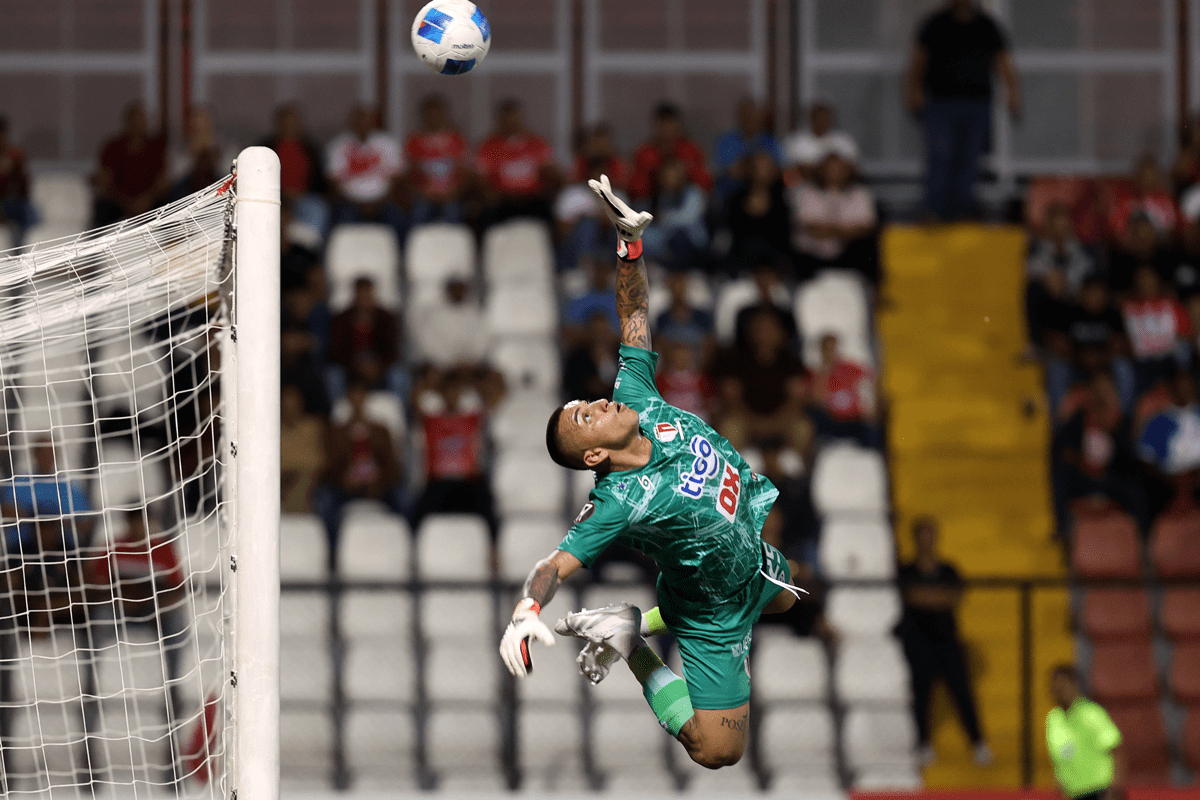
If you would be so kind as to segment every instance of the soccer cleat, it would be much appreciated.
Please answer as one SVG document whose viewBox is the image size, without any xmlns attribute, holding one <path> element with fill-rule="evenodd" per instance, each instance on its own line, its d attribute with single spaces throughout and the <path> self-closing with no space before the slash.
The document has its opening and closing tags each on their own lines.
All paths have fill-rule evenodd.
<svg viewBox="0 0 1200 800">
<path fill-rule="evenodd" d="M 571 635 L 586 639 L 590 642 L 607 644 L 627 661 L 630 656 L 644 641 L 640 635 L 641 613 L 638 608 L 627 603 L 603 608 L 569 613 L 565 619 L 560 619 L 554 629 L 562 635 Z"/>
<path fill-rule="evenodd" d="M 599 684 L 608 674 L 612 664 L 618 660 L 619 656 L 615 649 L 603 642 L 598 643 L 589 641 L 580 652 L 576 659 L 580 672 L 594 685 Z"/>
</svg>

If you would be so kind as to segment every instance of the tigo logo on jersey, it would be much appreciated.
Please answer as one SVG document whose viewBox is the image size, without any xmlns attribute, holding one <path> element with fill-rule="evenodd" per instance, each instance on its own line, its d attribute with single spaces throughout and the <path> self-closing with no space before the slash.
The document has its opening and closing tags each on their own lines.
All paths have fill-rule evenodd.
<svg viewBox="0 0 1200 800">
<path fill-rule="evenodd" d="M 657 440 L 661 442 L 668 442 L 673 441 L 679 436 L 679 429 L 676 424 L 672 424 L 667 422 L 660 422 L 655 425 L 654 434 Z"/>
<path fill-rule="evenodd" d="M 719 472 L 721 459 L 707 439 L 697 433 L 690 441 L 689 448 L 696 457 L 693 462 L 691 470 L 682 474 L 681 479 L 680 491 L 694 498 L 698 498 L 702 496 L 705 483 Z"/>
</svg>

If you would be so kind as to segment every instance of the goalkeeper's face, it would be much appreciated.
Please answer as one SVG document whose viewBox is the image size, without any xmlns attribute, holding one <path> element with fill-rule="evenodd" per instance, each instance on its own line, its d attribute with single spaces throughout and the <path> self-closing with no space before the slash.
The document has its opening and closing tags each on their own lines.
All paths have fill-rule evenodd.
<svg viewBox="0 0 1200 800">
<path fill-rule="evenodd" d="M 580 457 L 589 468 L 594 468 L 605 461 L 613 451 L 619 451 L 631 446 L 639 436 L 637 411 L 623 404 L 609 400 L 575 401 L 565 407 L 559 422 L 560 444 L 565 452 Z"/>
</svg>

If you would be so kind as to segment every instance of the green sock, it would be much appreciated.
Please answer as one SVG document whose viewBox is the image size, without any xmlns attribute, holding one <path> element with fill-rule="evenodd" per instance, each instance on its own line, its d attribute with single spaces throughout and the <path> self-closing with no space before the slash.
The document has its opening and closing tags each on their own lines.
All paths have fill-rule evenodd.
<svg viewBox="0 0 1200 800">
<path fill-rule="evenodd" d="M 642 614 L 641 634 L 644 636 L 649 635 L 661 635 L 669 632 L 669 630 L 664 622 L 659 608 L 655 607 Z"/>
<path fill-rule="evenodd" d="M 630 656 L 628 663 L 635 676 L 643 686 L 644 696 L 664 729 L 674 736 L 678 736 L 680 730 L 694 715 L 686 682 L 667 667 L 653 650 L 643 645 Z"/>
</svg>

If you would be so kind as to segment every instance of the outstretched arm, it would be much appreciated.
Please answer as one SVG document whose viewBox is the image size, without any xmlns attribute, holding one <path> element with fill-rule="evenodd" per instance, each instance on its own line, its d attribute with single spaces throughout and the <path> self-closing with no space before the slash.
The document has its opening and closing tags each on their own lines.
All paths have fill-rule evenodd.
<svg viewBox="0 0 1200 800">
<path fill-rule="evenodd" d="M 649 325 L 648 290 L 647 270 L 643 259 L 639 256 L 635 261 L 619 260 L 616 281 L 616 305 L 619 318 L 622 344 L 649 350 L 651 349 L 651 337 Z M 637 250 L 641 250 L 639 241 Z"/>
</svg>

